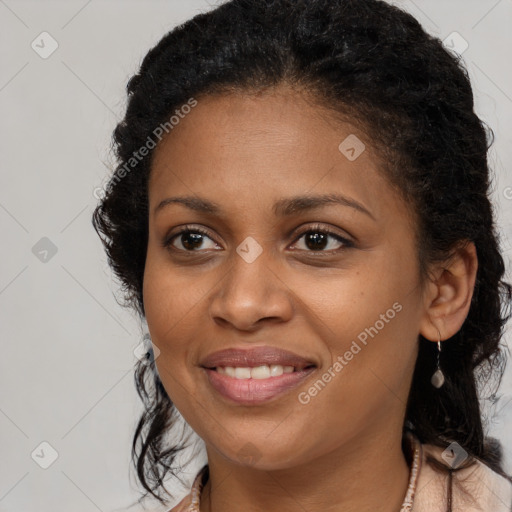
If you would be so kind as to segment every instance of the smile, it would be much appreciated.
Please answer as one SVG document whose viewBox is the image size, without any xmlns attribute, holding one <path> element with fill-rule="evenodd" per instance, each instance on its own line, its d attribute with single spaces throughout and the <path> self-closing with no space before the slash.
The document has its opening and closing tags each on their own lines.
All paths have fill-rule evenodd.
<svg viewBox="0 0 512 512">
<path fill-rule="evenodd" d="M 300 369 L 292 366 L 270 365 L 262 365 L 255 367 L 226 367 L 204 368 L 210 386 L 219 394 L 233 403 L 244 405 L 256 405 L 264 403 L 284 394 L 299 386 L 317 367 L 311 366 Z"/>
</svg>

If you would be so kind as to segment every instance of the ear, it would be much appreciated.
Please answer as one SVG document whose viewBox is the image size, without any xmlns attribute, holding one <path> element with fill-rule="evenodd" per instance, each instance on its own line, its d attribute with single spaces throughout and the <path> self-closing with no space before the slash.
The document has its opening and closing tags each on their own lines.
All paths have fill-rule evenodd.
<svg viewBox="0 0 512 512">
<path fill-rule="evenodd" d="M 438 264 L 430 273 L 430 278 L 424 294 L 424 313 L 420 327 L 420 333 L 427 339 L 437 342 L 439 333 L 441 341 L 449 338 L 459 331 L 467 317 L 472 299 L 478 266 L 478 260 L 474 243 L 470 241 L 466 241 L 457 248 L 453 257 L 446 261 Z"/>
</svg>

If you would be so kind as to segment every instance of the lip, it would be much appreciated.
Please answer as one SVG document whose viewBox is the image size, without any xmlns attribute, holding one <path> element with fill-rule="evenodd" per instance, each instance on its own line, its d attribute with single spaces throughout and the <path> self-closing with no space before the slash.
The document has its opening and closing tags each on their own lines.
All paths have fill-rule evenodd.
<svg viewBox="0 0 512 512">
<path fill-rule="evenodd" d="M 284 373 L 280 376 L 276 377 L 270 377 L 266 379 L 239 379 L 218 373 L 215 369 L 204 368 L 210 385 L 214 389 L 223 397 L 236 404 L 241 405 L 253 406 L 265 403 L 299 386 L 312 373 L 316 371 L 316 366 L 291 373 Z"/>
<path fill-rule="evenodd" d="M 318 366 L 315 362 L 292 352 L 280 348 L 268 346 L 259 346 L 246 349 L 229 348 L 209 354 L 206 358 L 201 361 L 200 366 L 207 369 L 212 369 L 220 366 L 223 367 L 229 366 L 234 367 L 254 367 L 267 364 L 271 365 L 294 366 L 295 370 L 302 370 L 308 366 Z M 273 377 L 274 380 L 279 377 Z"/>
</svg>

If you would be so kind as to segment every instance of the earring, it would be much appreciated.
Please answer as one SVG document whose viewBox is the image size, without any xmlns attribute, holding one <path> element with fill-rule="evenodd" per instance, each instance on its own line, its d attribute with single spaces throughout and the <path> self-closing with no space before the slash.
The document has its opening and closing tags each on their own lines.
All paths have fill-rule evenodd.
<svg viewBox="0 0 512 512">
<path fill-rule="evenodd" d="M 438 389 L 444 385 L 445 379 L 444 375 L 440 367 L 440 359 L 441 347 L 440 334 L 438 329 L 438 340 L 437 344 L 438 348 L 437 357 L 437 368 L 431 378 L 431 384 Z"/>
</svg>

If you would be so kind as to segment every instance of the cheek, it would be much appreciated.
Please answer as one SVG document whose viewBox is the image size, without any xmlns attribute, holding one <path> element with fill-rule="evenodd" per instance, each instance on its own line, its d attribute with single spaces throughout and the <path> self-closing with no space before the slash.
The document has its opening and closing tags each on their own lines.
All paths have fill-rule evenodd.
<svg viewBox="0 0 512 512">
<path fill-rule="evenodd" d="M 364 429 L 372 430 L 375 425 L 384 425 L 391 417 L 400 419 L 406 404 L 416 354 L 414 337 L 404 321 L 407 310 L 403 309 L 383 327 L 378 321 L 368 322 L 369 326 L 349 333 L 330 346 L 332 362 L 321 370 L 316 380 L 300 391 L 298 410 L 295 414 L 296 420 L 302 424 L 304 438 L 318 439 L 314 450 L 328 450 L 342 439 L 356 439 Z M 324 432 L 319 440 L 318 432 Z M 315 418 L 314 422 L 309 421 L 311 417 Z"/>
<path fill-rule="evenodd" d="M 150 257 L 146 263 L 143 287 L 144 304 L 147 323 L 153 344 L 157 347 L 160 352 L 156 360 L 156 366 L 165 389 L 172 400 L 177 399 L 182 386 L 191 390 L 193 383 L 186 366 L 193 363 L 190 352 L 190 333 L 194 320 L 194 312 L 200 301 L 201 294 L 188 283 L 183 283 L 165 267 Z"/>
<path fill-rule="evenodd" d="M 322 371 L 318 385 L 305 391 L 304 401 L 316 401 L 319 408 L 330 408 L 334 406 L 340 411 L 355 411 L 364 415 L 364 410 L 381 409 L 385 403 L 405 401 L 408 390 L 409 378 L 415 362 L 417 330 L 420 309 L 418 294 L 413 292 L 415 277 L 413 272 L 403 267 L 401 272 L 389 265 L 383 254 L 381 259 L 375 257 L 370 266 L 329 279 L 316 281 L 313 293 L 306 295 L 310 312 L 307 318 L 315 323 L 316 335 L 324 340 L 329 353 L 330 363 Z"/>
<path fill-rule="evenodd" d="M 317 338 L 324 339 L 331 348 L 343 353 L 349 348 L 351 340 L 360 335 L 362 342 L 372 334 L 365 334 L 365 328 L 375 332 L 372 327 L 377 323 L 378 334 L 387 333 L 399 323 L 400 310 L 414 298 L 411 289 L 415 279 L 405 269 L 399 270 L 392 269 L 386 260 L 386 253 L 378 254 L 375 250 L 372 255 L 367 257 L 366 261 L 358 262 L 357 268 L 346 268 L 327 273 L 305 274 L 297 271 L 282 276 L 296 299 L 297 312 L 305 316 L 308 323 L 314 330 Z"/>
<path fill-rule="evenodd" d="M 375 302 L 366 300 L 354 306 L 353 312 L 358 315 L 358 326 L 332 348 L 332 364 L 325 377 L 329 382 L 330 390 L 320 397 L 318 407 L 339 411 L 336 421 L 340 421 L 340 428 L 349 428 L 366 423 L 372 417 L 374 422 L 391 415 L 393 410 L 396 417 L 400 417 L 401 411 L 406 405 L 417 353 L 417 347 L 415 325 L 417 310 L 412 303 L 403 301 L 384 300 Z M 348 414 L 352 420 L 346 425 L 345 420 Z M 339 325 L 334 327 L 343 328 L 341 319 Z"/>
<path fill-rule="evenodd" d="M 167 264 L 159 258 L 149 256 L 146 263 L 143 288 L 144 304 L 148 326 L 155 342 L 159 340 L 162 344 L 167 344 L 172 340 L 177 343 L 183 337 L 179 334 L 190 325 L 198 308 L 200 308 L 205 298 L 206 287 L 202 286 L 199 280 L 192 280 Z"/>
</svg>

